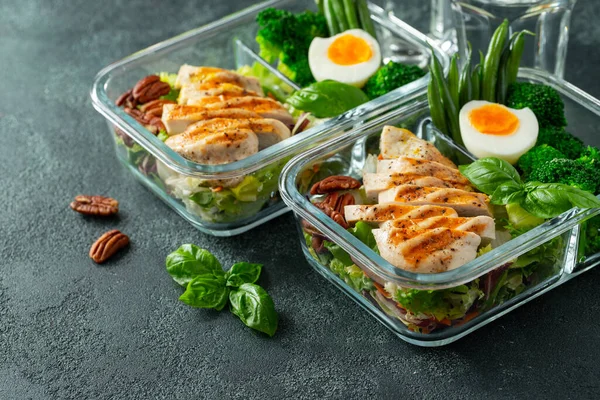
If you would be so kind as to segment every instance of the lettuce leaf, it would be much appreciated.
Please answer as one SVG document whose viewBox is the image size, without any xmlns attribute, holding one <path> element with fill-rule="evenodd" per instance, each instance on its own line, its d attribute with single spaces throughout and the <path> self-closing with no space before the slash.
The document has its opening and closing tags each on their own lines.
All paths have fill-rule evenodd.
<svg viewBox="0 0 600 400">
<path fill-rule="evenodd" d="M 290 96 L 293 91 L 293 88 L 275 75 L 265 67 L 256 61 L 252 66 L 246 65 L 239 68 L 236 72 L 240 74 L 240 75 L 254 77 L 258 79 L 266 95 L 271 94 L 280 102 L 284 102 Z"/>
</svg>

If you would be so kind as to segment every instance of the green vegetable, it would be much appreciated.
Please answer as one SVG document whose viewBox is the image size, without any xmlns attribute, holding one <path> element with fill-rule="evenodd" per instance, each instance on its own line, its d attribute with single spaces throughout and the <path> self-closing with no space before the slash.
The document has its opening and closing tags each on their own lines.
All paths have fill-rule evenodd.
<svg viewBox="0 0 600 400">
<path fill-rule="evenodd" d="M 435 318 L 438 322 L 445 319 L 454 320 L 463 318 L 476 301 L 483 296 L 483 292 L 479 288 L 479 280 L 477 279 L 469 283 L 448 289 L 436 290 L 423 290 L 404 288 L 399 287 L 392 293 L 393 299 L 409 312 L 416 315 L 421 314 Z"/>
<path fill-rule="evenodd" d="M 472 99 L 474 95 L 472 86 L 470 66 L 471 65 L 472 49 L 469 42 L 468 47 L 467 60 L 463 69 L 461 73 L 459 85 L 459 109 Z"/>
<path fill-rule="evenodd" d="M 459 168 L 460 172 L 479 190 L 491 196 L 499 186 L 513 183 L 518 185 L 522 184 L 521 178 L 515 168 L 506 161 L 498 158 L 490 157 L 488 158 L 482 158 L 466 166 L 462 165 Z"/>
<path fill-rule="evenodd" d="M 348 231 L 354 236 L 378 254 L 379 252 L 372 230 L 373 228 L 368 224 L 362 221 L 358 221 L 353 228 L 349 228 Z"/>
<path fill-rule="evenodd" d="M 460 170 L 475 187 L 487 194 L 491 194 L 491 203 L 496 204 L 508 204 L 517 203 L 529 213 L 540 218 L 552 218 L 557 216 L 573 207 L 586 208 L 600 207 L 600 200 L 590 193 L 575 187 L 559 183 L 528 182 L 523 184 L 516 170 L 506 161 L 495 158 L 482 158 L 467 166 L 459 166 Z"/>
<path fill-rule="evenodd" d="M 293 88 L 271 72 L 261 64 L 256 62 L 251 66 L 246 65 L 239 68 L 236 72 L 244 76 L 254 77 L 258 79 L 265 94 L 272 94 L 278 101 L 283 102 L 288 98 L 293 91 Z"/>
<path fill-rule="evenodd" d="M 287 99 L 287 103 L 297 109 L 312 113 L 319 118 L 323 118 L 336 116 L 356 107 L 368 101 L 369 100 L 366 94 L 356 87 L 332 80 L 326 80 L 312 84 L 294 93 L 291 97 Z"/>
<path fill-rule="evenodd" d="M 335 35 L 341 32 L 341 27 L 337 18 L 333 3 L 336 0 L 323 0 L 324 4 L 324 15 L 326 20 L 329 33 L 330 37 L 331 36 Z"/>
<path fill-rule="evenodd" d="M 452 56 L 447 80 L 451 96 L 453 102 L 458 109 L 459 106 L 459 84 L 460 78 L 457 61 L 458 57 L 456 53 Z"/>
<path fill-rule="evenodd" d="M 346 16 L 342 0 L 331 0 L 332 8 L 339 27 L 341 32 L 345 31 L 349 29 L 349 25 L 347 19 L 346 21 Z"/>
<path fill-rule="evenodd" d="M 157 136 L 158 139 L 164 142 L 169 136 L 166 132 L 165 130 L 160 130 Z"/>
<path fill-rule="evenodd" d="M 359 18 L 362 29 L 368 33 L 375 38 L 377 38 L 375 28 L 370 16 L 370 12 L 368 8 L 367 1 L 365 0 L 355 0 Z"/>
<path fill-rule="evenodd" d="M 238 262 L 233 265 L 226 275 L 226 285 L 230 287 L 239 287 L 245 283 L 255 283 L 258 279 L 260 275 L 262 268 L 262 264 L 255 264 L 244 262 Z"/>
<path fill-rule="evenodd" d="M 564 154 L 555 148 L 545 144 L 534 147 L 520 157 L 516 165 L 521 169 L 525 177 L 534 170 L 540 167 L 541 164 L 551 160 L 565 158 Z"/>
<path fill-rule="evenodd" d="M 168 272 L 171 276 L 179 285 L 186 286 L 191 282 L 194 277 L 201 275 L 217 275 L 220 273 L 224 274 L 220 263 L 211 253 L 192 244 L 184 244 L 175 251 L 168 255 L 166 259 L 166 267 Z"/>
<path fill-rule="evenodd" d="M 503 51 L 500 59 L 498 68 L 497 81 L 495 93 L 495 102 L 502 104 L 505 102 L 508 89 L 508 64 L 511 52 L 510 49 L 510 43 Z"/>
<path fill-rule="evenodd" d="M 364 273 L 356 264 L 346 265 L 334 257 L 329 264 L 329 268 L 341 279 L 358 292 L 374 290 L 375 288 L 373 281 L 367 276 Z"/>
<path fill-rule="evenodd" d="M 208 274 L 204 275 L 199 275 L 190 281 L 185 292 L 180 296 L 179 300 L 190 306 L 198 308 L 212 308 L 218 311 L 222 310 L 226 304 L 229 296 L 230 289 L 225 286 L 225 280 L 224 275 L 217 275 Z"/>
<path fill-rule="evenodd" d="M 548 126 L 546 127 L 540 127 L 536 144 L 536 146 L 544 145 L 548 145 L 553 147 L 562 153 L 563 153 L 566 158 L 573 159 L 579 158 L 585 150 L 585 146 L 582 141 L 571 134 L 561 127 Z"/>
<path fill-rule="evenodd" d="M 593 161 L 589 162 L 578 160 L 561 159 L 557 158 L 540 164 L 527 176 L 527 181 L 537 181 L 545 183 L 560 183 L 578 188 L 593 193 L 600 193 L 600 163 Z"/>
<path fill-rule="evenodd" d="M 434 124 L 442 133 L 448 136 L 450 135 L 449 128 L 448 128 L 444 110 L 440 95 L 437 84 L 431 79 L 428 85 L 428 90 L 427 94 L 431 117 Z"/>
<path fill-rule="evenodd" d="M 243 323 L 249 327 L 273 336 L 277 328 L 278 317 L 272 299 L 264 289 L 254 283 L 259 279 L 263 265 L 244 262 L 235 263 L 227 272 L 223 271 L 220 263 L 211 253 L 192 244 L 185 244 L 167 256 L 166 261 L 167 270 L 174 280 L 181 285 L 187 286 L 185 292 L 180 296 L 179 300 L 193 307 L 214 309 L 221 311 L 230 300 L 230 311 L 241 319 Z"/>
<path fill-rule="evenodd" d="M 477 64 L 474 68 L 471 74 L 471 79 L 472 95 L 471 99 L 476 100 L 481 99 L 481 68 L 480 64 Z"/>
<path fill-rule="evenodd" d="M 257 22 L 260 27 L 257 33 L 256 40 L 260 47 L 260 56 L 270 63 L 278 61 L 278 69 L 300 86 L 306 86 L 314 81 L 308 62 L 308 51 L 311 41 L 316 37 L 328 37 L 327 21 L 323 15 L 309 12 L 294 14 L 288 11 L 269 8 L 260 12 L 257 16 Z"/>
<path fill-rule="evenodd" d="M 440 94 L 443 107 L 445 111 L 446 119 L 451 135 L 455 142 L 461 145 L 463 144 L 462 138 L 460 134 L 460 129 L 458 119 L 458 111 L 457 106 L 454 102 L 447 82 L 443 75 L 441 64 L 435 55 L 432 49 L 432 55 L 430 65 L 430 71 L 432 75 L 432 78 L 437 86 Z"/>
<path fill-rule="evenodd" d="M 579 159 L 581 161 L 587 163 L 596 163 L 596 165 L 600 166 L 600 149 L 591 146 L 587 146 L 581 153 Z"/>
<path fill-rule="evenodd" d="M 483 75 L 481 91 L 481 99 L 492 102 L 496 102 L 496 88 L 498 76 L 498 70 L 501 56 L 507 38 L 509 26 L 509 21 L 505 19 L 495 32 L 490 41 L 488 49 L 483 64 Z"/>
<path fill-rule="evenodd" d="M 524 209 L 517 203 L 508 203 L 506 207 L 509 222 L 511 227 L 515 229 L 522 230 L 523 233 L 545 222 L 546 221 L 542 218 L 537 217 L 529 213 Z"/>
<path fill-rule="evenodd" d="M 265 333 L 271 337 L 275 334 L 278 324 L 278 315 L 275 309 L 273 301 L 267 292 L 261 287 L 252 283 L 243 283 L 237 290 L 231 291 L 229 296 L 231 312 L 239 317 L 246 326 Z"/>
<path fill-rule="evenodd" d="M 585 256 L 590 256 L 596 253 L 600 252 L 600 215 L 593 218 L 584 222 L 581 227 L 580 248 L 580 252 Z"/>
<path fill-rule="evenodd" d="M 358 20 L 357 11 L 356 6 L 355 8 L 354 0 L 343 0 L 343 6 L 346 18 L 347 24 L 348 22 L 349 29 L 360 29 L 360 25 Z"/>
<path fill-rule="evenodd" d="M 525 35 L 535 35 L 532 32 L 526 30 L 516 33 L 516 37 L 511 41 L 510 48 L 510 55 L 508 59 L 507 65 L 506 74 L 507 85 L 509 86 L 517 81 L 518 70 L 519 68 L 525 44 Z"/>
<path fill-rule="evenodd" d="M 388 63 L 378 69 L 376 73 L 369 78 L 363 88 L 363 90 L 370 99 L 374 99 L 384 95 L 394 90 L 418 79 L 424 76 L 427 73 L 416 65 L 410 65 L 389 61 Z"/>
<path fill-rule="evenodd" d="M 564 112 L 564 104 L 558 92 L 553 88 L 547 85 L 524 82 L 518 82 L 512 84 L 509 88 L 507 98 L 505 105 L 512 108 L 519 109 L 527 107 L 531 109 L 537 118 L 540 128 L 551 126 L 560 127 L 564 127 L 567 123 Z"/>
</svg>

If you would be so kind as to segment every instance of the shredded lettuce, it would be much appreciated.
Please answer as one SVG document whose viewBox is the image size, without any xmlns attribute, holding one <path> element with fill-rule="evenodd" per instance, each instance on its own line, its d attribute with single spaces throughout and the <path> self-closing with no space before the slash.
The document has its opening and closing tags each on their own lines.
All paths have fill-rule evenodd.
<svg viewBox="0 0 600 400">
<path fill-rule="evenodd" d="M 375 289 L 373 282 L 370 278 L 366 276 L 360 268 L 354 264 L 347 266 L 343 264 L 340 260 L 334 258 L 330 263 L 330 269 L 350 286 L 355 290 L 360 292 L 365 291 L 370 291 Z"/>
<path fill-rule="evenodd" d="M 290 96 L 294 89 L 275 75 L 265 67 L 256 61 L 252 66 L 246 65 L 239 68 L 236 72 L 244 76 L 249 76 L 257 78 L 266 94 L 271 93 L 278 101 L 283 102 Z"/>
</svg>

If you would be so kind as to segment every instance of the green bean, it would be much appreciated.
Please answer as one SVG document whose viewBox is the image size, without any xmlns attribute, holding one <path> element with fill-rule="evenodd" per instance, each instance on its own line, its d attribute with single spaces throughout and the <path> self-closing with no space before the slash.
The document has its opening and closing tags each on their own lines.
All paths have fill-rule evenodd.
<svg viewBox="0 0 600 400">
<path fill-rule="evenodd" d="M 336 17 L 335 19 L 335 14 L 333 10 L 332 4 L 333 0 L 323 0 L 324 14 L 328 28 L 330 36 L 340 33 L 340 29 Z"/>
<path fill-rule="evenodd" d="M 508 89 L 507 69 L 511 52 L 511 47 L 514 41 L 518 35 L 518 33 L 513 33 L 510 38 L 508 45 L 503 49 L 501 57 L 499 62 L 498 71 L 498 77 L 496 89 L 496 102 L 502 104 L 506 101 L 506 96 Z"/>
<path fill-rule="evenodd" d="M 343 4 L 347 23 L 348 23 L 349 29 L 361 29 L 358 21 L 357 12 L 356 8 L 354 4 L 354 0 L 343 0 Z"/>
<path fill-rule="evenodd" d="M 448 76 L 448 85 L 452 99 L 452 100 L 456 107 L 459 107 L 459 74 L 457 61 L 458 57 L 456 53 L 452 56 Z"/>
<path fill-rule="evenodd" d="M 468 102 L 473 99 L 472 87 L 471 80 L 471 63 L 472 51 L 470 43 L 468 45 L 467 60 L 463 67 L 460 78 L 459 87 L 459 108 L 461 108 Z"/>
<path fill-rule="evenodd" d="M 359 18 L 362 29 L 368 33 L 376 39 L 376 33 L 375 28 L 371 19 L 370 14 L 366 0 L 356 0 L 356 6 L 358 13 Z"/>
<path fill-rule="evenodd" d="M 437 86 L 432 76 L 428 85 L 428 89 L 427 94 L 431 117 L 433 122 L 437 129 L 447 136 L 449 136 L 449 133 L 445 117 L 443 106 Z"/>
<path fill-rule="evenodd" d="M 438 87 L 446 117 L 448 122 L 449 130 L 454 141 L 462 145 L 462 138 L 460 134 L 460 130 L 458 120 L 458 112 L 456 106 L 453 101 L 448 85 L 444 77 L 441 65 L 439 61 L 435 55 L 432 48 L 432 55 L 430 71 Z"/>
<path fill-rule="evenodd" d="M 482 65 L 478 64 L 473 68 L 473 70 L 471 74 L 471 89 L 472 93 L 471 100 L 480 100 L 481 98 L 481 94 L 480 90 L 481 84 L 481 66 Z"/>
<path fill-rule="evenodd" d="M 529 31 L 525 30 L 518 33 L 513 42 L 511 39 L 510 51 L 510 55 L 508 60 L 507 69 L 507 85 L 514 83 L 517 79 L 518 70 L 520 65 L 522 55 L 524 50 L 525 40 L 525 34 L 532 35 L 536 35 Z"/>
<path fill-rule="evenodd" d="M 483 75 L 481 91 L 481 96 L 483 100 L 494 102 L 496 98 L 495 93 L 498 76 L 498 68 L 502 52 L 506 42 L 508 32 L 509 24 L 508 20 L 506 18 L 501 25 L 496 30 L 490 41 L 489 45 L 483 66 Z"/>
<path fill-rule="evenodd" d="M 343 4 L 341 0 L 331 0 L 332 6 L 333 11 L 336 19 L 341 32 L 343 32 L 349 29 L 348 22 L 347 22 Z"/>
<path fill-rule="evenodd" d="M 322 0 L 315 0 L 316 6 L 317 4 L 318 13 L 322 15 L 324 15 L 324 1 Z"/>
</svg>

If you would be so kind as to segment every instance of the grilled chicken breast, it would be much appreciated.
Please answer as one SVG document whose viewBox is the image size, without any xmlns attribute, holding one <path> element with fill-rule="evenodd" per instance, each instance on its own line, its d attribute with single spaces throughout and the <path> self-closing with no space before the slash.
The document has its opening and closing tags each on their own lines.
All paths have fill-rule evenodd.
<svg viewBox="0 0 600 400">
<path fill-rule="evenodd" d="M 465 191 L 458 189 L 424 187 L 413 185 L 402 185 L 380 192 L 378 198 L 380 203 L 390 203 L 397 202 L 409 205 L 431 205 L 451 207 L 455 209 L 458 214 L 465 217 L 482 215 L 487 216 L 491 216 L 488 205 L 489 199 L 485 194 Z"/>
<path fill-rule="evenodd" d="M 456 169 L 456 165 L 451 161 L 440 153 L 438 149 L 432 144 L 424 140 L 418 138 L 408 130 L 391 126 L 384 126 L 380 140 L 381 156 L 385 159 L 392 159 L 400 157 L 408 157 L 437 162 L 446 166 Z"/>
<path fill-rule="evenodd" d="M 379 160 L 377 164 L 377 173 L 392 174 L 396 173 L 423 176 L 431 176 L 447 182 L 456 183 L 466 186 L 470 186 L 470 182 L 456 169 L 449 167 L 437 162 L 407 157 L 401 157 L 391 160 Z"/>
<path fill-rule="evenodd" d="M 354 223 L 360 221 L 377 224 L 388 220 L 405 219 L 423 219 L 438 216 L 458 217 L 457 213 L 453 208 L 438 206 L 418 206 L 404 205 L 396 203 L 390 203 L 388 204 L 364 205 L 352 205 L 346 206 L 344 210 L 345 218 L 348 223 Z"/>
<path fill-rule="evenodd" d="M 201 127 L 197 130 L 192 124 L 184 133 L 169 137 L 165 142 L 168 146 L 185 158 L 201 164 L 222 164 L 234 162 L 250 156 L 258 152 L 259 148 L 259 140 L 256 134 L 252 130 L 247 127 L 226 127 L 223 129 L 217 129 Z"/>
<path fill-rule="evenodd" d="M 430 176 L 424 176 L 395 173 L 390 174 L 378 173 L 363 173 L 363 183 L 366 194 L 370 201 L 375 202 L 379 193 L 385 190 L 399 185 L 406 184 L 421 186 L 445 188 L 454 188 L 469 191 L 473 190 L 471 186 L 456 183 L 448 182 L 438 178 Z"/>
<path fill-rule="evenodd" d="M 404 228 L 376 229 L 372 231 L 382 257 L 398 268 L 417 273 L 436 273 L 448 271 L 463 265 L 476 257 L 481 238 L 473 233 L 445 228 L 423 229 L 416 227 Z"/>
<path fill-rule="evenodd" d="M 178 103 L 181 104 L 195 103 L 200 102 L 200 99 L 207 97 L 217 98 L 223 101 L 235 97 L 240 97 L 249 96 L 260 97 L 259 93 L 234 85 L 227 83 L 216 85 L 217 86 L 204 84 L 192 84 L 182 87 L 178 99 Z"/>
<path fill-rule="evenodd" d="M 277 101 L 269 98 L 248 96 L 242 97 L 235 97 L 225 100 L 213 97 L 205 97 L 201 98 L 197 101 L 192 101 L 189 105 L 201 106 L 207 109 L 227 109 L 232 108 L 243 109 L 255 112 L 263 117 L 276 119 L 287 125 L 293 125 L 293 118 L 285 108 Z"/>
<path fill-rule="evenodd" d="M 222 84 L 229 84 L 237 86 L 250 91 L 255 92 L 262 96 L 264 95 L 259 80 L 256 78 L 243 76 L 232 71 L 218 68 L 208 67 L 196 67 L 188 65 L 181 65 L 175 84 L 175 88 L 182 88 L 189 85 L 196 84 L 207 89 L 217 87 Z"/>
<path fill-rule="evenodd" d="M 165 104 L 163 107 L 162 121 L 169 135 L 173 135 L 181 133 L 191 124 L 195 122 L 217 118 L 227 118 L 231 119 L 246 118 L 262 118 L 259 114 L 249 110 L 241 109 L 207 109 L 203 107 L 192 106 L 173 104 Z"/>
<path fill-rule="evenodd" d="M 461 231 L 475 233 L 483 239 L 495 239 L 495 223 L 493 218 L 487 216 L 467 217 L 457 217 L 440 216 L 423 219 L 400 219 L 387 221 L 381 224 L 381 229 L 390 229 L 394 228 L 405 229 L 415 227 L 422 229 L 446 228 Z"/>
</svg>

